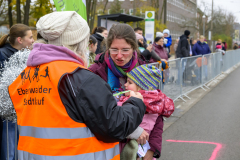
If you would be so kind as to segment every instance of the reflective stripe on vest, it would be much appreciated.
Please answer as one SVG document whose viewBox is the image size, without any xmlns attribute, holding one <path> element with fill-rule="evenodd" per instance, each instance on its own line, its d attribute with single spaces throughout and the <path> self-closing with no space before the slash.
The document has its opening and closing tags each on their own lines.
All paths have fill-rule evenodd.
<svg viewBox="0 0 240 160">
<path fill-rule="evenodd" d="M 18 144 L 19 156 L 19 160 L 74 160 L 78 159 L 91 160 L 120 160 L 119 151 L 119 147 L 118 143 L 105 143 L 98 140 L 87 126 L 83 123 L 77 122 L 70 118 L 62 101 L 59 95 L 58 86 L 59 88 L 59 83 L 64 75 L 73 73 L 78 69 L 84 67 L 76 63 L 65 61 L 55 61 L 35 67 L 27 67 L 9 87 L 9 94 L 11 98 L 17 114 L 17 122 L 19 126 L 19 140 Z"/>
<path fill-rule="evenodd" d="M 102 151 L 93 153 L 89 153 L 72 156 L 45 156 L 34 154 L 29 153 L 24 151 L 18 151 L 18 159 L 21 160 L 118 160 L 120 159 L 119 154 L 119 147 L 118 145 L 113 148 L 111 148 L 107 150 Z"/>
</svg>

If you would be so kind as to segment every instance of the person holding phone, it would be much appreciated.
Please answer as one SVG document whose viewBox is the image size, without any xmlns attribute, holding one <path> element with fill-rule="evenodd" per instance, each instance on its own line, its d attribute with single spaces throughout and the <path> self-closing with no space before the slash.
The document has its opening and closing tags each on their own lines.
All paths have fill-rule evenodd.
<svg viewBox="0 0 240 160">
<path fill-rule="evenodd" d="M 149 62 L 151 58 L 157 61 L 161 61 L 161 58 L 157 55 L 153 49 L 153 46 L 151 42 L 150 43 L 147 47 L 147 45 L 144 45 L 144 40 L 143 36 L 137 33 L 135 33 L 138 44 L 138 49 L 140 53 L 140 54 L 144 56 L 147 62 Z"/>
</svg>

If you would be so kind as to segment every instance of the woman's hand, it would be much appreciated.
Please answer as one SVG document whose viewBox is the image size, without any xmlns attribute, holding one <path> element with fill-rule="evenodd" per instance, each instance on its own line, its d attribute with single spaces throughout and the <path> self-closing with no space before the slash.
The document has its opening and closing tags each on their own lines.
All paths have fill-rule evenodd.
<svg viewBox="0 0 240 160">
<path fill-rule="evenodd" d="M 152 160 L 153 158 L 154 152 L 150 150 L 148 150 L 146 154 L 143 158 L 143 160 Z"/>
<path fill-rule="evenodd" d="M 138 98 L 142 100 L 143 100 L 143 96 L 138 92 L 136 92 L 130 91 L 130 97 L 133 97 Z"/>
<path fill-rule="evenodd" d="M 150 53 L 152 50 L 152 44 L 150 44 L 147 48 L 147 51 L 148 49 Z"/>
<path fill-rule="evenodd" d="M 149 135 L 144 129 L 142 133 L 140 136 L 137 140 L 138 144 L 146 144 L 146 139 L 148 142 L 149 138 Z"/>
</svg>

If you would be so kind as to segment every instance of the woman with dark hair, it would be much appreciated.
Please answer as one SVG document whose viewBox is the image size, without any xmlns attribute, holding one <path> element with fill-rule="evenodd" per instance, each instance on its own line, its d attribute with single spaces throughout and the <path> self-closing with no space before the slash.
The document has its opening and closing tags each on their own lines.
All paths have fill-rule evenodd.
<svg viewBox="0 0 240 160">
<path fill-rule="evenodd" d="M 7 35 L 2 36 L 0 40 L 0 68 L 1 70 L 4 66 L 4 61 L 8 61 L 11 56 L 15 53 L 22 49 L 31 47 L 34 41 L 31 29 L 27 26 L 23 24 L 14 24 L 10 29 L 10 33 Z M 15 139 L 15 123 L 9 122 L 8 123 L 8 132 L 9 140 L 8 142 L 6 141 L 7 137 L 6 132 L 6 121 L 4 121 L 3 124 L 3 130 L 0 134 L 0 151 L 1 151 L 0 155 L 1 155 L 0 159 L 7 159 L 7 143 L 10 143 L 9 144 L 9 158 L 10 160 L 14 159 L 15 155 L 14 156 L 15 150 Z M 1 119 L 0 118 L 0 123 L 2 123 Z"/>
<path fill-rule="evenodd" d="M 153 45 L 154 50 L 159 57 L 163 60 L 168 60 L 168 55 L 167 50 L 163 47 L 164 43 L 164 39 L 161 37 L 156 37 Z"/>
<path fill-rule="evenodd" d="M 97 54 L 102 53 L 106 51 L 106 39 L 108 36 L 108 32 L 106 28 L 104 27 L 95 27 L 92 32 L 92 36 L 94 36 L 98 41 L 97 49 L 95 53 Z"/>
<path fill-rule="evenodd" d="M 127 80 L 127 73 L 129 72 L 138 66 L 146 63 L 145 59 L 142 55 L 138 55 L 137 51 L 138 47 L 137 43 L 136 36 L 132 27 L 126 24 L 117 24 L 110 29 L 109 34 L 107 40 L 107 51 L 104 53 L 96 56 L 95 64 L 94 64 L 88 68 L 101 77 L 104 81 L 108 83 L 113 92 L 117 92 L 125 90 L 125 84 Z M 136 133 L 132 139 L 136 139 L 138 143 L 145 144 L 148 138 L 151 149 L 147 153 L 144 159 L 152 159 L 154 155 L 154 158 L 159 158 L 161 154 L 162 139 L 163 125 L 163 119 L 161 115 L 157 117 L 157 121 L 150 135 L 140 127 L 137 128 L 135 133 Z"/>
</svg>

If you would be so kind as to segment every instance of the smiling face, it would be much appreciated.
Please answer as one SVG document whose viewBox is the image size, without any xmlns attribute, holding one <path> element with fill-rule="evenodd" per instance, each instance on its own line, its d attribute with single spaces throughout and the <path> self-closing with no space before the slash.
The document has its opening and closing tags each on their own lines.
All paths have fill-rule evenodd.
<svg viewBox="0 0 240 160">
<path fill-rule="evenodd" d="M 111 54 L 111 50 L 110 53 L 110 55 L 112 59 L 115 63 L 115 64 L 119 66 L 123 66 L 128 63 L 131 59 L 133 55 L 133 50 L 130 44 L 127 43 L 125 39 L 114 39 L 111 44 L 110 49 L 114 49 L 118 50 L 118 53 L 116 54 Z M 120 50 L 129 50 L 127 54 L 122 54 Z"/>
<path fill-rule="evenodd" d="M 32 45 L 34 41 L 32 32 L 33 31 L 29 30 L 27 31 L 26 32 L 26 36 L 22 37 L 23 38 L 19 37 L 18 36 L 18 41 L 21 45 L 22 48 L 30 48 Z"/>
<path fill-rule="evenodd" d="M 130 90 L 136 92 L 141 91 L 139 90 L 143 90 L 135 83 L 134 84 L 134 80 L 133 82 L 130 78 L 127 78 L 127 82 L 124 84 L 125 88 L 125 90 Z M 125 96 L 129 96 L 130 94 L 130 92 L 126 93 L 125 92 Z"/>
</svg>

